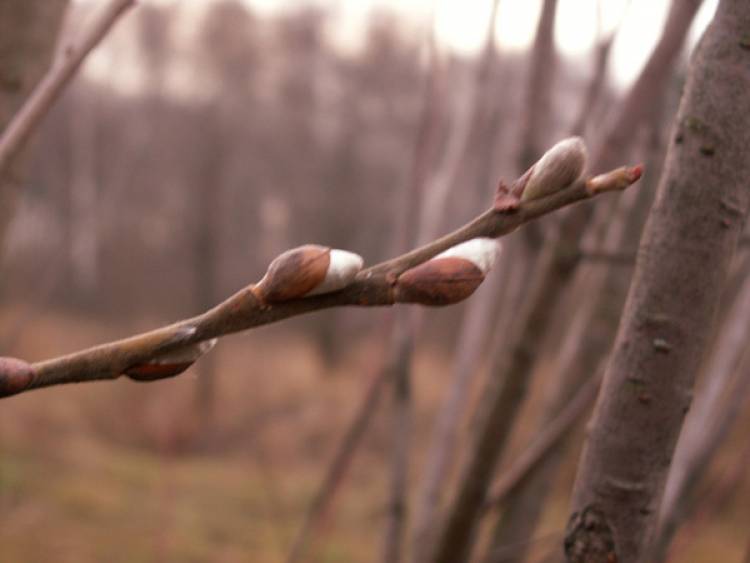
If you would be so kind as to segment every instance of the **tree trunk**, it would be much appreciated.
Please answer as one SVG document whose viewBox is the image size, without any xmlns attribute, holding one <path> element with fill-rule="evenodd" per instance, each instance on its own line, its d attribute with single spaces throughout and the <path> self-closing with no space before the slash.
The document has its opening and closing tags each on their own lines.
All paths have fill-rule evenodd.
<svg viewBox="0 0 750 563">
<path fill-rule="evenodd" d="M 50 64 L 55 49 L 57 36 L 62 26 L 63 17 L 68 4 L 67 0 L 4 0 L 0 5 L 0 130 L 4 130 L 12 117 L 40 79 Z M 23 157 L 19 157 L 12 164 L 6 177 L 0 178 L 0 249 L 2 249 L 5 231 L 12 217 L 15 206 L 15 201 L 23 181 Z"/>
<path fill-rule="evenodd" d="M 750 162 L 744 153 L 750 142 L 750 44 L 746 35 L 750 25 L 750 4 L 743 0 L 721 0 L 716 14 L 695 53 L 658 193 L 641 242 L 634 278 L 577 477 L 565 546 L 568 562 L 638 562 L 650 540 L 675 445 L 691 397 L 694 381 L 713 331 L 719 300 L 750 202 Z"/>
</svg>

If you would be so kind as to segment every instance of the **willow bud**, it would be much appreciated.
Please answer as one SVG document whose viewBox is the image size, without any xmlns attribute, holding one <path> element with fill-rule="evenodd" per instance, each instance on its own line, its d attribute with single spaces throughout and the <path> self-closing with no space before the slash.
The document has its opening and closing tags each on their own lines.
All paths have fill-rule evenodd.
<svg viewBox="0 0 750 563">
<path fill-rule="evenodd" d="M 546 152 L 532 167 L 528 179 L 521 195 L 521 200 L 525 201 L 545 197 L 566 187 L 578 179 L 582 174 L 586 165 L 587 153 L 583 140 L 579 137 L 572 137 L 559 142 Z"/>
<path fill-rule="evenodd" d="M 415 303 L 431 306 L 441 306 L 457 303 L 470 296 L 482 282 L 493 264 L 500 245 L 497 240 L 486 238 L 476 238 L 448 249 L 434 258 L 401 274 L 396 281 L 395 290 L 395 298 L 396 302 Z"/>
<path fill-rule="evenodd" d="M 358 255 L 347 251 L 315 245 L 305 245 L 285 252 L 272 261 L 263 279 L 255 286 L 254 291 L 262 301 L 271 303 L 287 301 L 305 296 L 326 293 L 341 289 L 350 284 L 363 265 L 363 259 Z"/>
<path fill-rule="evenodd" d="M 165 378 L 173 377 L 182 373 L 190 367 L 202 356 L 208 352 L 215 346 L 218 339 L 214 338 L 178 348 L 174 350 L 160 354 L 148 361 L 125 370 L 125 374 L 132 379 L 138 381 L 152 381 Z"/>
<path fill-rule="evenodd" d="M 611 171 L 594 177 L 588 180 L 586 186 L 588 191 L 593 195 L 607 191 L 618 191 L 626 188 L 635 182 L 641 177 L 644 168 L 642 164 L 630 167 L 621 167 Z"/>
<path fill-rule="evenodd" d="M 20 359 L 9 357 L 0 357 L 0 397 L 5 397 L 19 393 L 25 390 L 31 383 L 34 376 L 34 372 L 30 364 Z"/>
</svg>

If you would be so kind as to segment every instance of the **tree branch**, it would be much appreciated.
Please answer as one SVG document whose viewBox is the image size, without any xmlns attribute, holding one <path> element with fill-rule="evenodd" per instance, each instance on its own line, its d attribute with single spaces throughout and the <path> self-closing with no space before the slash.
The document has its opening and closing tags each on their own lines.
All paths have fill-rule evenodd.
<svg viewBox="0 0 750 563">
<path fill-rule="evenodd" d="M 112 0 L 85 31 L 78 42 L 65 47 L 43 78 L 3 132 L 0 138 L 0 177 L 4 174 L 13 158 L 65 88 L 89 53 L 99 44 L 122 14 L 135 4 L 135 0 Z"/>
<path fill-rule="evenodd" d="M 566 407 L 547 425 L 526 450 L 522 452 L 500 476 L 494 485 L 485 504 L 485 509 L 489 511 L 500 507 L 507 497 L 541 461 L 545 459 L 548 453 L 567 436 L 586 409 L 592 405 L 598 393 L 603 370 L 599 370 L 598 375 L 586 381 Z"/>
<path fill-rule="evenodd" d="M 0 398 L 37 388 L 69 383 L 116 379 L 129 369 L 160 355 L 197 343 L 314 311 L 340 306 L 376 306 L 393 305 L 399 299 L 395 288 L 400 275 L 458 244 L 479 237 L 497 238 L 512 232 L 525 223 L 576 202 L 588 199 L 602 192 L 625 189 L 640 177 L 642 167 L 623 168 L 587 180 L 582 178 L 545 197 L 521 201 L 510 211 L 497 211 L 491 208 L 454 232 L 400 256 L 360 271 L 352 283 L 343 289 L 325 294 L 268 303 L 257 296 L 256 284 L 249 285 L 213 308 L 197 316 L 148 332 L 60 357 L 32 364 L 26 372 L 0 366 Z"/>
</svg>

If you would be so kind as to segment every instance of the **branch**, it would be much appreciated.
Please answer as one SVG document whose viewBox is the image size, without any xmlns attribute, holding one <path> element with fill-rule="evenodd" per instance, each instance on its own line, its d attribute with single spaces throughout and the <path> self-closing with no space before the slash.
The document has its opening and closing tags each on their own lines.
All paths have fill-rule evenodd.
<svg viewBox="0 0 750 563">
<path fill-rule="evenodd" d="M 19 150 L 75 74 L 87 56 L 107 34 L 117 20 L 124 12 L 135 4 L 135 0 L 112 0 L 84 32 L 79 42 L 65 47 L 60 55 L 6 128 L 0 138 L 0 177 L 4 174 L 12 159 Z"/>
<path fill-rule="evenodd" d="M 540 462 L 546 458 L 548 453 L 567 435 L 581 415 L 594 401 L 598 392 L 602 376 L 602 369 L 597 376 L 589 380 L 579 389 L 574 397 L 562 412 L 545 427 L 532 443 L 510 466 L 500 477 L 495 484 L 485 504 L 485 510 L 498 509 L 507 497 Z"/>
<path fill-rule="evenodd" d="M 17 359 L 0 366 L 0 398 L 34 389 L 68 383 L 115 379 L 124 374 L 137 381 L 148 381 L 180 374 L 211 346 L 195 346 L 196 354 L 186 353 L 188 348 L 205 341 L 314 311 L 340 306 L 383 306 L 403 302 L 439 305 L 454 303 L 470 295 L 483 279 L 483 273 L 468 278 L 466 270 L 449 270 L 458 263 L 469 261 L 454 257 L 431 261 L 420 268 L 416 268 L 442 252 L 472 239 L 483 237 L 494 239 L 512 232 L 525 223 L 561 208 L 605 192 L 624 189 L 639 179 L 643 167 L 631 167 L 626 167 L 589 179 L 580 178 L 554 192 L 538 198 L 520 199 L 513 208 L 500 211 L 491 208 L 454 232 L 393 259 L 359 271 L 349 285 L 339 290 L 312 296 L 314 285 L 295 295 L 291 285 L 275 287 L 274 280 L 287 280 L 298 267 L 300 279 L 290 283 L 307 283 L 319 264 L 307 255 L 320 251 L 320 247 L 306 247 L 283 254 L 273 262 L 266 275 L 259 283 L 247 286 L 213 308 L 197 316 L 145 333 L 30 365 Z M 159 372 L 150 369 L 169 353 L 177 362 L 185 362 L 180 370 Z"/>
<path fill-rule="evenodd" d="M 378 407 L 385 385 L 388 381 L 390 373 L 386 370 L 378 367 L 371 377 L 366 391 L 346 431 L 340 441 L 316 493 L 309 505 L 303 521 L 295 536 L 286 563 L 295 563 L 302 560 L 305 551 L 312 538 L 316 537 L 315 531 L 319 531 L 321 522 L 332 505 L 335 495 L 344 479 L 356 451 Z"/>
</svg>

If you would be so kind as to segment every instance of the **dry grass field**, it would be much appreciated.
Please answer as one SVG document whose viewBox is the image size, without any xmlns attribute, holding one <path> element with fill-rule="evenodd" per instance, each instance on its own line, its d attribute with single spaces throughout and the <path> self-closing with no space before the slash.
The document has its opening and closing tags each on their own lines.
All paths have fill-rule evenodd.
<svg viewBox="0 0 750 563">
<path fill-rule="evenodd" d="M 279 327 L 272 327 L 223 340 L 219 348 L 220 395 L 211 429 L 204 433 L 191 413 L 195 378 L 191 373 L 173 380 L 146 385 L 124 381 L 42 390 L 2 401 L 0 416 L 0 562 L 7 563 L 282 562 L 305 509 L 373 371 L 380 353 L 373 345 L 356 347 L 332 370 L 324 365 L 304 335 Z M 388 403 L 384 400 L 308 561 L 332 563 L 379 561 L 388 471 Z M 673 562 L 740 562 L 750 520 L 750 486 L 722 492 L 721 486 L 730 478 L 747 437 L 739 431 L 712 468 L 709 486 L 702 491 L 715 510 L 700 512 L 678 538 Z M 156 321 L 142 321 L 125 326 L 47 310 L 35 317 L 7 353 L 33 359 L 60 353 L 152 326 Z M 417 359 L 416 451 L 410 480 L 415 490 L 434 412 L 447 381 L 449 357 L 438 349 L 421 350 Z M 542 561 L 554 550 L 567 513 L 567 492 L 573 479 L 575 454 L 571 454 L 539 533 L 533 561 Z M 1 327 L 15 321 L 22 310 L 4 310 Z M 529 438 L 521 432 L 512 449 L 517 452 Z M 533 401 L 523 420 L 532 421 L 535 414 Z"/>
</svg>

